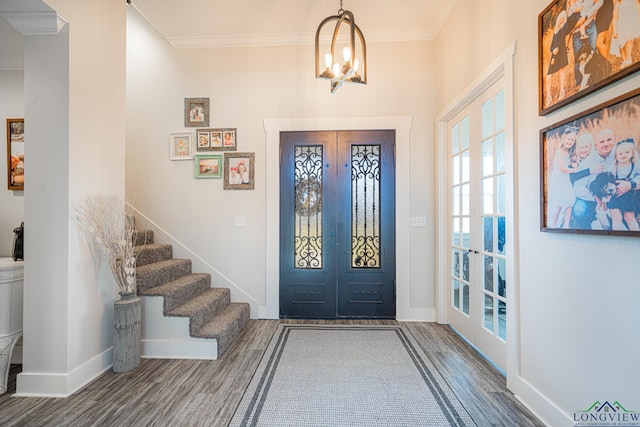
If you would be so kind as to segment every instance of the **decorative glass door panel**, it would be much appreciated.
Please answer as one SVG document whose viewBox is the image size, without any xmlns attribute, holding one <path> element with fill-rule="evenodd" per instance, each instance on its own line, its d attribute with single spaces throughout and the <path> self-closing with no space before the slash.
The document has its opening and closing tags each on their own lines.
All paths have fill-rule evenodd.
<svg viewBox="0 0 640 427">
<path fill-rule="evenodd" d="M 395 134 L 391 131 L 354 131 L 350 132 L 286 132 L 281 135 L 281 239 L 280 264 L 281 317 L 314 317 L 318 318 L 357 317 L 395 318 L 395 176 L 393 157 Z"/>
</svg>

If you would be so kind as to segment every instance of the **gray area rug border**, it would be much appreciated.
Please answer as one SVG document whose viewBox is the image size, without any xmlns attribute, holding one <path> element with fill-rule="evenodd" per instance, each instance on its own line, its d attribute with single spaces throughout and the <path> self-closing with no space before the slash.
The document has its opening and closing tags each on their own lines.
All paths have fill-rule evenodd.
<svg viewBox="0 0 640 427">
<path fill-rule="evenodd" d="M 403 325 L 358 325 L 338 324 L 334 325 L 318 324 L 313 325 L 293 324 L 281 324 L 272 336 L 271 341 L 253 375 L 255 376 L 263 365 L 264 358 L 269 357 L 248 405 L 240 423 L 241 426 L 256 426 L 259 419 L 280 360 L 285 349 L 291 330 L 342 330 L 395 331 L 408 354 L 451 426 L 463 426 L 467 425 L 454 405 L 446 394 L 423 358 L 427 359 L 437 374 L 448 388 L 449 392 L 454 396 L 467 417 L 476 425 L 471 416 L 444 378 L 426 352 L 419 345 L 409 329 Z M 252 380 L 245 392 L 236 410 L 235 419 L 251 388 Z M 272 346 L 273 350 L 269 351 Z"/>
</svg>

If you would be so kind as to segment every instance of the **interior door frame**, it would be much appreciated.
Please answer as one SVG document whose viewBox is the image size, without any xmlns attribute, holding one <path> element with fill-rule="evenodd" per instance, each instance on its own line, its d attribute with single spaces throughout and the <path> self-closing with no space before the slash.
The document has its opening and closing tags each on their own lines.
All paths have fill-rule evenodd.
<svg viewBox="0 0 640 427">
<path fill-rule="evenodd" d="M 520 345 L 519 322 L 520 307 L 519 303 L 518 272 L 518 256 L 516 216 L 517 197 L 516 190 L 516 177 L 514 169 L 516 162 L 515 122 L 514 107 L 514 57 L 517 49 L 515 41 L 500 55 L 468 86 L 463 90 L 459 96 L 436 117 L 436 161 L 438 183 L 437 188 L 437 223 L 447 225 L 436 229 L 436 281 L 437 323 L 447 324 L 447 314 L 450 270 L 448 244 L 450 233 L 450 222 L 448 218 L 449 167 L 448 154 L 448 131 L 449 121 L 504 76 L 505 106 L 505 148 L 507 163 L 505 168 L 506 186 L 506 244 L 509 249 L 506 260 L 507 268 L 506 275 L 507 291 L 507 387 L 512 389 L 511 385 L 516 379 L 520 371 L 519 362 Z"/>
<path fill-rule="evenodd" d="M 407 321 L 417 320 L 424 321 L 435 321 L 435 310 L 412 307 L 410 291 L 410 227 L 409 223 L 410 211 L 410 136 L 413 119 L 410 115 L 373 117 L 308 118 L 290 119 L 264 119 L 264 126 L 266 137 L 266 168 L 265 172 L 266 200 L 266 246 L 265 251 L 266 285 L 265 306 L 259 307 L 258 316 L 264 319 L 279 319 L 279 240 L 280 236 L 279 227 L 280 216 L 279 199 L 280 131 L 362 130 L 396 130 L 396 136 L 396 319 Z"/>
</svg>

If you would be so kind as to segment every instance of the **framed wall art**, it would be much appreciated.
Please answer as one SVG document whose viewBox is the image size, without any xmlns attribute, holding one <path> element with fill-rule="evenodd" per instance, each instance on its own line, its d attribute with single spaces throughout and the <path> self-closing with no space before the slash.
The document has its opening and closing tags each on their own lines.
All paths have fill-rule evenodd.
<svg viewBox="0 0 640 427">
<path fill-rule="evenodd" d="M 609 0 L 601 1 L 565 0 L 553 0 L 538 16 L 539 80 L 539 114 L 545 115 L 640 69 L 640 31 L 639 4 L 633 0 Z"/>
<path fill-rule="evenodd" d="M 194 158 L 193 141 L 193 134 L 190 132 L 179 132 L 175 133 L 171 133 L 169 139 L 169 154 L 171 160 L 190 160 Z"/>
<path fill-rule="evenodd" d="M 639 153 L 640 133 L 640 89 L 631 92 L 546 128 L 540 131 L 541 163 L 541 231 L 614 235 L 640 236 L 640 157 Z"/>
<path fill-rule="evenodd" d="M 222 166 L 223 160 L 221 154 L 216 155 L 208 154 L 195 154 L 195 178 L 222 178 Z"/>
<path fill-rule="evenodd" d="M 255 153 L 224 153 L 224 190 L 254 190 L 254 165 Z"/>
<path fill-rule="evenodd" d="M 184 113 L 185 127 L 209 127 L 209 98 L 185 98 L 184 103 Z"/>
<path fill-rule="evenodd" d="M 8 187 L 9 190 L 24 190 L 25 167 L 24 158 L 25 151 L 24 126 L 24 119 L 20 118 L 6 119 L 7 139 L 7 157 Z"/>
<path fill-rule="evenodd" d="M 237 132 L 235 128 L 221 128 L 217 129 L 199 129 L 196 131 L 197 137 L 197 151 L 201 152 L 210 151 L 233 151 L 237 150 L 236 137 Z"/>
</svg>

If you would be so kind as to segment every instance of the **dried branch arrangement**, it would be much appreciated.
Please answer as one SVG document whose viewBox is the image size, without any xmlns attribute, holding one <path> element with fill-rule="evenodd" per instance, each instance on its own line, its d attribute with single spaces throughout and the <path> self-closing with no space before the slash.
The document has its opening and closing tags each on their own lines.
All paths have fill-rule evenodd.
<svg viewBox="0 0 640 427">
<path fill-rule="evenodd" d="M 136 257 L 134 253 L 133 235 L 135 230 L 135 223 L 134 218 L 124 201 L 116 196 L 98 194 L 86 196 L 76 207 L 79 222 L 89 236 L 103 247 L 109 258 L 109 265 L 113 275 L 122 293 L 136 292 Z"/>
</svg>

